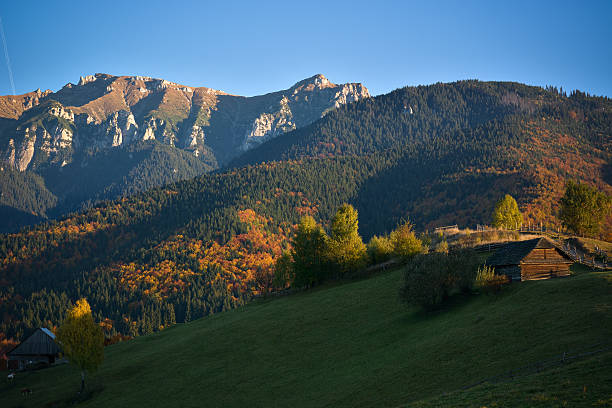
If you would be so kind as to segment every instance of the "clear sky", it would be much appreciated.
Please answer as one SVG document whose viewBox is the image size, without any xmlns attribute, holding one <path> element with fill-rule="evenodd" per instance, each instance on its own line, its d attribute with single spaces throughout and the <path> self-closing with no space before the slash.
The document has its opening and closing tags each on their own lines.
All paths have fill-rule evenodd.
<svg viewBox="0 0 612 408">
<path fill-rule="evenodd" d="M 16 92 L 20 94 L 39 88 L 57 90 L 68 82 L 77 83 L 79 76 L 100 72 L 118 75 L 148 75 L 192 86 L 205 86 L 240 95 L 255 95 L 286 88 L 300 80 L 320 72 L 336 83 L 363 82 L 375 95 L 405 86 L 469 79 L 515 81 L 544 86 L 550 84 L 569 90 L 578 89 L 594 94 L 612 96 L 612 1 L 468 1 L 314 1 L 236 1 L 228 0 L 206 1 L 89 1 L 6 0 L 0 3 L 0 10 Z M 5 53 L 0 50 L 0 95 L 12 93 Z"/>
</svg>

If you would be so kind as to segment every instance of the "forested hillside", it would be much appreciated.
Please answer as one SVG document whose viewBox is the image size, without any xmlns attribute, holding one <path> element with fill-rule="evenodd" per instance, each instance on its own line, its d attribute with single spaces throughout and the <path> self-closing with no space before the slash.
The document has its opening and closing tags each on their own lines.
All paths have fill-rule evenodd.
<svg viewBox="0 0 612 408">
<path fill-rule="evenodd" d="M 133 144 L 123 149 L 105 150 L 97 152 L 90 152 L 77 155 L 75 163 L 60 167 L 46 167 L 40 172 L 42 176 L 34 172 L 21 172 L 5 168 L 0 175 L 0 185 L 2 193 L 0 197 L 0 205 L 8 211 L 15 213 L 23 212 L 26 217 L 6 218 L 0 225 L 0 232 L 14 231 L 15 227 L 32 224 L 47 217 L 54 218 L 73 211 L 85 209 L 104 199 L 124 196 L 183 179 L 189 179 L 210 170 L 211 166 L 187 153 L 151 140 Z"/>
<path fill-rule="evenodd" d="M 81 78 L 78 84 L 67 83 L 59 92 L 38 91 L 22 95 L 0 96 L 0 203 L 8 214 L 16 215 L 8 220 L 0 218 L 0 232 L 15 232 L 19 226 L 29 225 L 41 219 L 58 217 L 75 210 L 86 209 L 96 202 L 114 199 L 179 180 L 189 179 L 225 164 L 228 160 L 265 141 L 309 124 L 341 105 L 371 96 L 362 84 L 334 84 L 320 74 L 298 82 L 288 89 L 252 97 L 242 97 L 204 87 L 190 87 L 159 79 L 140 76 L 119 76 L 97 74 Z"/>
<path fill-rule="evenodd" d="M 560 92 L 517 84 L 467 81 L 401 89 L 388 94 L 343 106 L 313 124 L 266 143 L 240 157 L 229 168 L 97 206 L 63 219 L 0 237 L 1 270 L 0 311 L 4 317 L 0 331 L 18 339 L 32 327 L 57 325 L 67 303 L 85 295 L 110 334 L 144 334 L 175 323 L 231 308 L 270 288 L 273 262 L 287 246 L 295 224 L 303 214 L 326 222 L 344 201 L 353 204 L 359 212 L 360 233 L 364 238 L 390 231 L 401 220 L 410 219 L 420 230 L 451 222 L 465 226 L 489 222 L 495 202 L 507 192 L 516 197 L 528 220 L 557 227 L 556 207 L 567 179 L 577 179 L 612 193 L 610 175 L 612 151 L 612 101 L 575 92 L 568 96 Z"/>
<path fill-rule="evenodd" d="M 572 178 L 589 183 L 608 193 L 612 193 L 612 101 L 608 98 L 590 97 L 576 90 L 569 97 L 553 88 L 545 89 L 514 83 L 463 81 L 457 83 L 403 88 L 386 95 L 352 104 L 303 129 L 295 131 L 283 138 L 246 153 L 234 162 L 235 166 L 274 160 L 292 160 L 308 157 L 364 156 L 374 154 L 392 159 L 382 172 L 362 186 L 364 197 L 375 196 L 387 203 L 381 206 L 377 200 L 373 209 L 368 208 L 369 199 L 355 201 L 359 210 L 369 212 L 367 219 L 402 202 L 401 208 L 380 218 L 393 222 L 401 216 L 408 216 L 421 227 L 430 227 L 439 223 L 485 223 L 489 221 L 487 212 L 504 191 L 517 197 L 529 221 L 558 227 L 557 203 L 563 192 L 565 181 Z"/>
</svg>

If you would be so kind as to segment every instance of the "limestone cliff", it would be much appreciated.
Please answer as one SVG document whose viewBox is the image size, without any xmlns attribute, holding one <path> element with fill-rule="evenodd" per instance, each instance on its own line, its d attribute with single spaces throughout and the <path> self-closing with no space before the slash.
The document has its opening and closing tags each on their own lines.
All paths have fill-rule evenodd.
<svg viewBox="0 0 612 408">
<path fill-rule="evenodd" d="M 76 85 L 69 83 L 56 93 L 36 91 L 22 96 L 0 97 L 0 118 L 15 120 L 15 125 L 0 129 L 0 157 L 9 167 L 23 171 L 48 166 L 62 166 L 70 163 L 75 154 L 111 148 L 120 148 L 138 141 L 155 141 L 184 150 L 209 163 L 224 163 L 243 152 L 292 130 L 309 124 L 325 115 L 329 110 L 371 96 L 362 84 L 335 85 L 322 75 L 316 75 L 299 82 L 289 89 L 255 97 L 234 96 L 207 87 L 189 87 L 165 80 L 142 76 L 120 77 L 104 74 L 82 76 Z"/>
<path fill-rule="evenodd" d="M 332 83 L 324 76 L 319 74 L 298 83 L 286 91 L 280 92 L 280 100 L 277 105 L 271 106 L 254 119 L 251 126 L 247 131 L 241 147 L 242 152 L 248 150 L 270 139 L 287 132 L 307 125 L 324 116 L 329 110 L 351 102 L 370 97 L 368 90 L 362 84 L 351 84 L 337 85 Z"/>
</svg>

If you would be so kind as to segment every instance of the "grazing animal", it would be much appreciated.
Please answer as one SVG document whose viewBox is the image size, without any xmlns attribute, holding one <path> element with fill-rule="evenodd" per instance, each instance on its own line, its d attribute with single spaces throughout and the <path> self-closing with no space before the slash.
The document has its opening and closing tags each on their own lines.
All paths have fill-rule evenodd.
<svg viewBox="0 0 612 408">
<path fill-rule="evenodd" d="M 15 377 L 15 374 L 13 373 L 11 373 L 7 375 L 7 379 L 10 381 L 13 381 Z"/>
<path fill-rule="evenodd" d="M 21 390 L 21 394 L 24 396 L 27 396 L 31 394 L 32 394 L 32 390 L 28 388 L 24 388 Z"/>
</svg>

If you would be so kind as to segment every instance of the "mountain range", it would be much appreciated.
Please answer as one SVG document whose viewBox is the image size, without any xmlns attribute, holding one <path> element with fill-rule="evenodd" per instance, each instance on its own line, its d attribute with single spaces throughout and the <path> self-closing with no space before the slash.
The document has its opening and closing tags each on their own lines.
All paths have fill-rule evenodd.
<svg viewBox="0 0 612 408">
<path fill-rule="evenodd" d="M 336 85 L 320 74 L 298 82 L 289 89 L 253 97 L 243 97 L 204 87 L 189 87 L 164 80 L 141 76 L 118 76 L 96 74 L 81 77 L 77 85 L 70 83 L 57 92 L 38 90 L 24 95 L 0 97 L 0 184 L 2 191 L 0 202 L 5 221 L 0 228 L 6 231 L 48 216 L 53 217 L 84 207 L 103 199 L 111 199 L 198 175 L 217 168 L 244 152 L 284 133 L 308 125 L 341 105 L 369 97 L 369 91 L 361 84 Z"/>
<path fill-rule="evenodd" d="M 576 91 L 568 94 L 551 87 L 545 89 L 512 82 L 484 82 L 472 80 L 397 89 L 390 93 L 332 107 L 323 117 L 243 151 L 247 138 L 235 139 L 231 153 L 217 153 L 217 170 L 129 195 L 118 194 L 118 199 L 91 204 L 91 208 L 14 233 L 0 235 L 0 314 L 12 317 L 2 321 L 0 332 L 19 339 L 29 327 L 52 327 L 60 321 L 68 302 L 86 296 L 100 321 L 105 321 L 109 332 L 134 335 L 153 332 L 174 321 L 183 322 L 238 306 L 268 288 L 275 261 L 287 247 L 296 224 L 302 215 L 312 215 L 327 228 L 332 216 L 342 203 L 350 203 L 359 211 L 359 231 L 365 240 L 390 231 L 408 219 L 421 231 L 448 224 L 467 226 L 490 223 L 495 202 L 508 193 L 517 199 L 526 223 L 561 228 L 557 206 L 567 180 L 574 179 L 612 194 L 612 99 L 592 96 Z M 155 140 L 119 148 L 107 147 L 91 156 L 106 158 L 99 163 L 118 163 L 120 155 L 138 157 L 147 148 L 151 164 L 159 165 L 169 150 L 203 163 L 194 153 Z M 13 169 L 11 174 L 26 174 L 34 185 L 43 178 L 27 168 L 23 173 Z M 612 241 L 612 219 L 608 221 L 600 237 Z M 159 167 L 141 166 L 144 176 Z M 220 151 L 211 143 L 211 152 Z"/>
</svg>

